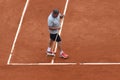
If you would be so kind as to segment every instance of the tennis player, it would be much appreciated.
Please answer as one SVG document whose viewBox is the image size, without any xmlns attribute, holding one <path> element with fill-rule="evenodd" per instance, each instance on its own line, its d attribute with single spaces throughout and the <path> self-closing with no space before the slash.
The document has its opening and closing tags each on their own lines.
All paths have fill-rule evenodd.
<svg viewBox="0 0 120 80">
<path fill-rule="evenodd" d="M 47 55 L 51 56 L 55 56 L 55 52 L 53 50 L 54 42 L 56 41 L 58 44 L 58 48 L 60 51 L 60 57 L 62 58 L 66 58 L 64 59 L 68 58 L 68 55 L 64 53 L 64 51 L 62 49 L 61 42 L 61 38 L 59 34 L 59 31 L 61 27 L 60 26 L 60 22 L 61 24 L 60 20 L 65 16 L 58 12 L 60 11 L 58 9 L 54 9 L 50 14 L 48 17 L 48 27 L 50 35 L 50 38 L 47 50 Z"/>
</svg>

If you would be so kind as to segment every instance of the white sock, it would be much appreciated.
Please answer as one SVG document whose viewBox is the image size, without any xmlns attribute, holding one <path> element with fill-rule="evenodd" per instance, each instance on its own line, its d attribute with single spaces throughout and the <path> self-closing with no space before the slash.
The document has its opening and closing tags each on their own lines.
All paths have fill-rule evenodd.
<svg viewBox="0 0 120 80">
<path fill-rule="evenodd" d="M 47 51 L 51 51 L 51 48 L 49 47 L 48 46 Z"/>
<path fill-rule="evenodd" d="M 60 51 L 60 54 L 64 53 L 63 52 L 63 51 L 64 50 Z"/>
</svg>

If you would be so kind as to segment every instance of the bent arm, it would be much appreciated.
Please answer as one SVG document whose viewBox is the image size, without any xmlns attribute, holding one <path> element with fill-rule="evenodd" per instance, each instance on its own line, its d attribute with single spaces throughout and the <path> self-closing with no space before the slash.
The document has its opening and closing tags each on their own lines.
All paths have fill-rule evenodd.
<svg viewBox="0 0 120 80">
<path fill-rule="evenodd" d="M 55 27 L 48 26 L 50 30 L 59 30 L 60 28 L 61 27 L 57 27 L 53 26 Z"/>
</svg>

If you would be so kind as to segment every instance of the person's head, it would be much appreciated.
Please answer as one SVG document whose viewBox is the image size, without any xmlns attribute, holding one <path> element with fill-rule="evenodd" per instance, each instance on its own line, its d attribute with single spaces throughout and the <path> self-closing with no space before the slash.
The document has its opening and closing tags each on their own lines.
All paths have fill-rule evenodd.
<svg viewBox="0 0 120 80">
<path fill-rule="evenodd" d="M 52 15 L 55 19 L 59 14 L 59 10 L 58 9 L 54 9 L 52 13 Z"/>
</svg>

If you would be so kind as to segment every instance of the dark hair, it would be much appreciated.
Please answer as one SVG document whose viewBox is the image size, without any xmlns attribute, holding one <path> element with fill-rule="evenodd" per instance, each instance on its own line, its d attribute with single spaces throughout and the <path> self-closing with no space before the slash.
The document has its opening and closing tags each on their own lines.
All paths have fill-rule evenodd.
<svg viewBox="0 0 120 80">
<path fill-rule="evenodd" d="M 59 14 L 59 10 L 58 9 L 54 9 L 53 12 L 53 14 Z"/>
</svg>

